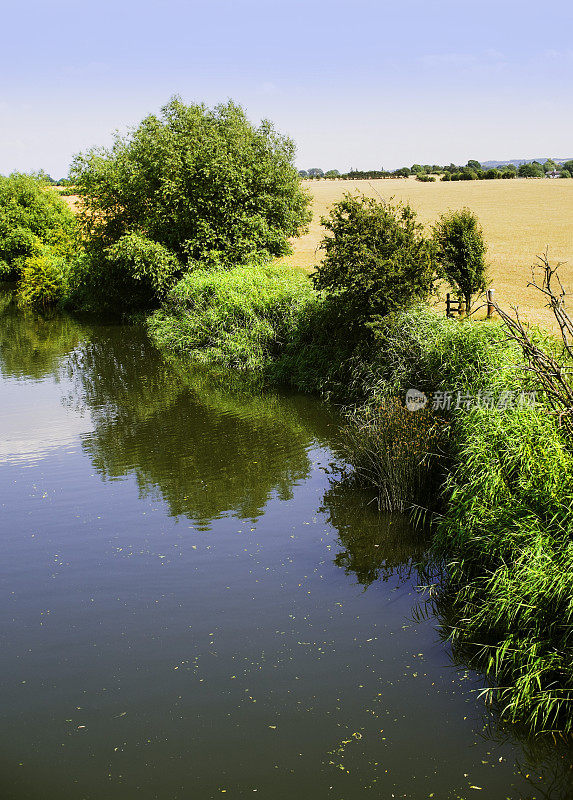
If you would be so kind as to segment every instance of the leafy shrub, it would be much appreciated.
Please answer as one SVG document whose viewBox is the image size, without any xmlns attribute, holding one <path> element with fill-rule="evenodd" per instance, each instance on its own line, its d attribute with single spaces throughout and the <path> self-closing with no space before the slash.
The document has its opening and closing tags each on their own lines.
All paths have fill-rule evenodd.
<svg viewBox="0 0 573 800">
<path fill-rule="evenodd" d="M 434 182 L 436 181 L 436 177 L 432 175 L 429 175 L 424 173 L 420 173 L 416 175 L 416 180 L 422 182 Z"/>
<path fill-rule="evenodd" d="M 86 310 L 119 313 L 139 309 L 155 309 L 182 271 L 182 266 L 175 256 L 161 245 L 138 234 L 127 234 L 103 252 L 91 249 L 74 263 L 70 276 L 71 303 Z"/>
<path fill-rule="evenodd" d="M 416 215 L 410 206 L 396 205 L 366 197 L 346 194 L 342 200 L 334 205 L 329 218 L 322 218 L 322 224 L 330 234 L 323 239 L 322 246 L 326 253 L 323 263 L 318 266 L 313 278 L 316 288 L 338 298 L 348 309 L 347 319 L 351 325 L 364 324 L 374 315 L 382 315 L 394 310 L 407 307 L 430 293 L 434 278 L 433 248 L 422 233 L 422 225 L 416 221 Z"/>
<path fill-rule="evenodd" d="M 259 371 L 270 364 L 293 334 L 303 309 L 313 301 L 312 287 L 307 277 L 290 269 L 276 265 L 254 263 L 227 270 L 198 269 L 185 275 L 170 291 L 162 308 L 150 318 L 149 327 L 153 337 L 159 344 L 174 350 L 188 353 L 194 361 L 229 365 L 239 369 Z"/>
<path fill-rule="evenodd" d="M 275 382 L 288 384 L 301 391 L 318 393 L 324 397 L 344 403 L 363 400 L 363 386 L 354 378 L 357 366 L 370 362 L 371 333 L 368 328 L 356 325 L 348 310 L 336 297 L 319 296 L 302 308 L 295 328 L 282 349 L 279 358 L 269 366 L 269 378 Z"/>
<path fill-rule="evenodd" d="M 271 370 L 270 377 L 279 382 L 288 383 L 302 391 L 317 392 L 342 404 L 378 404 L 388 398 L 402 394 L 409 388 L 416 388 L 427 393 L 451 390 L 460 391 L 505 389 L 515 383 L 516 367 L 520 359 L 519 348 L 507 341 L 507 335 L 499 324 L 487 325 L 467 319 L 459 321 L 439 316 L 425 306 L 414 307 L 406 311 L 391 313 L 350 334 L 351 323 L 336 298 L 321 298 L 304 308 L 295 330 Z"/>
<path fill-rule="evenodd" d="M 8 177 L 0 176 L 0 278 L 13 280 L 18 278 L 27 259 L 32 256 L 39 256 L 43 245 L 49 245 L 55 254 L 67 259 L 72 257 L 76 248 L 76 226 L 74 218 L 64 201 L 39 178 L 14 172 Z"/>
<path fill-rule="evenodd" d="M 38 309 L 44 309 L 59 304 L 63 299 L 67 288 L 66 271 L 66 263 L 63 258 L 55 253 L 48 247 L 44 247 L 40 254 L 31 256 L 25 261 L 18 289 L 19 302 L 23 305 Z"/>
</svg>

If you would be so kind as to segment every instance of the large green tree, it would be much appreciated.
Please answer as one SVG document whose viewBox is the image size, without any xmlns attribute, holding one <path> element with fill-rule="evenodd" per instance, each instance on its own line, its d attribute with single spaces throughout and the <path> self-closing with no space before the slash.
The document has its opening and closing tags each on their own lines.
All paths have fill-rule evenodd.
<svg viewBox="0 0 573 800">
<path fill-rule="evenodd" d="M 525 163 L 519 166 L 518 171 L 518 177 L 544 177 L 544 172 L 542 167 L 539 163 L 534 161 L 530 163 Z"/>
<path fill-rule="evenodd" d="M 200 262 L 227 266 L 243 262 L 253 256 L 282 256 L 290 251 L 289 238 L 304 232 L 310 218 L 309 199 L 301 188 L 298 174 L 293 164 L 295 149 L 292 140 L 276 132 L 270 122 L 264 120 L 258 128 L 251 124 L 240 107 L 230 101 L 211 109 L 201 104 L 187 106 L 174 97 L 161 110 L 160 115 L 150 115 L 126 136 L 116 135 L 112 148 L 94 148 L 76 156 L 69 174 L 82 198 L 80 219 L 88 252 L 108 261 L 107 275 L 113 280 L 114 270 L 109 263 L 109 252 L 126 236 L 135 236 L 139 251 L 145 238 L 164 248 L 161 260 L 164 265 L 172 255 L 180 263 L 180 274 Z M 124 275 L 123 286 L 128 287 L 128 276 Z M 149 290 L 158 281 L 149 279 Z M 111 261 L 117 264 L 115 249 Z"/>
</svg>

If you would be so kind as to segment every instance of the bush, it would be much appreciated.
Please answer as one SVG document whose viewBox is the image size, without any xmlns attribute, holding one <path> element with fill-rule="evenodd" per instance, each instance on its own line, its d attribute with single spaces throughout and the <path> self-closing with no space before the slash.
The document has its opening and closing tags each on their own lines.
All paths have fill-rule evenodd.
<svg viewBox="0 0 573 800">
<path fill-rule="evenodd" d="M 39 255 L 32 256 L 26 259 L 19 284 L 18 291 L 19 302 L 23 305 L 36 309 L 46 309 L 62 302 L 67 286 L 66 274 L 67 268 L 66 263 L 62 257 L 54 253 L 50 248 L 44 247 Z"/>
<path fill-rule="evenodd" d="M 486 247 L 482 230 L 476 215 L 465 207 L 460 211 L 452 211 L 442 215 L 433 229 L 433 239 L 436 246 L 437 257 L 445 276 L 454 288 L 460 291 L 465 300 L 466 312 L 470 311 L 472 296 L 486 289 L 486 268 L 485 257 Z"/>
<path fill-rule="evenodd" d="M 19 277 L 27 259 L 41 254 L 43 245 L 49 245 L 55 254 L 67 259 L 73 257 L 76 247 L 75 235 L 76 227 L 73 215 L 61 198 L 39 178 L 14 172 L 8 177 L 0 176 L 0 277 L 5 280 L 14 280 Z"/>
<path fill-rule="evenodd" d="M 420 181 L 421 182 L 435 182 L 436 180 L 435 176 L 422 173 L 416 175 L 416 180 Z"/>
<path fill-rule="evenodd" d="M 172 253 L 161 245 L 138 234 L 127 234 L 101 253 L 90 248 L 82 258 L 75 261 L 70 271 L 70 304 L 88 311 L 118 314 L 156 308 L 182 271 L 182 266 Z"/>
<path fill-rule="evenodd" d="M 409 205 L 395 205 L 363 196 L 346 194 L 342 200 L 334 205 L 329 218 L 320 220 L 330 234 L 323 239 L 322 246 L 326 253 L 323 263 L 319 265 L 313 277 L 315 288 L 337 298 L 347 309 L 346 317 L 351 327 L 365 323 L 374 315 L 384 315 L 391 311 L 410 306 L 418 300 L 428 296 L 434 282 L 434 264 L 432 247 L 423 234 L 421 224 L 416 221 L 416 215 Z"/>
<path fill-rule="evenodd" d="M 173 350 L 187 353 L 193 361 L 228 365 L 243 370 L 261 371 L 275 359 L 293 333 L 306 306 L 313 301 L 312 287 L 307 277 L 290 269 L 276 265 L 255 263 L 226 270 L 198 269 L 184 276 L 171 290 L 162 309 L 156 312 L 149 320 L 149 329 L 156 342 Z"/>
<path fill-rule="evenodd" d="M 293 165 L 294 146 L 291 140 L 278 134 L 267 120 L 257 128 L 249 123 L 242 109 L 231 102 L 209 109 L 203 105 L 186 106 L 175 97 L 161 111 L 160 116 L 150 115 L 127 137 L 117 135 L 112 149 L 96 148 L 75 157 L 70 176 L 83 202 L 80 218 L 84 233 L 92 248 L 103 252 L 126 235 L 136 233 L 161 245 L 185 264 L 188 260 L 204 262 L 214 251 L 226 266 L 244 263 L 254 254 L 279 256 L 290 252 L 289 238 L 303 232 L 310 218 L 308 197 L 301 188 L 298 174 Z"/>
</svg>

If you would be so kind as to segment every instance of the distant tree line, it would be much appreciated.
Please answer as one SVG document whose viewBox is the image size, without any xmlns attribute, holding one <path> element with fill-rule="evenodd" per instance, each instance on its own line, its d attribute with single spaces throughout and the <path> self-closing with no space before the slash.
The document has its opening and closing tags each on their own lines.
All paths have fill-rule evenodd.
<svg viewBox="0 0 573 800">
<path fill-rule="evenodd" d="M 334 179 L 359 180 L 416 176 L 417 181 L 430 182 L 436 180 L 436 176 L 441 176 L 442 181 L 513 179 L 517 177 L 548 177 L 569 178 L 573 177 L 573 159 L 560 163 L 548 158 L 544 163 L 536 161 L 521 164 L 519 167 L 512 163 L 484 169 L 478 160 L 471 159 L 464 166 L 451 163 L 446 166 L 414 164 L 410 167 L 404 167 L 391 171 L 387 171 L 382 168 L 378 170 L 360 170 L 352 169 L 348 172 L 342 173 L 335 169 L 331 169 L 326 172 L 319 168 L 298 171 L 302 179 Z"/>
</svg>

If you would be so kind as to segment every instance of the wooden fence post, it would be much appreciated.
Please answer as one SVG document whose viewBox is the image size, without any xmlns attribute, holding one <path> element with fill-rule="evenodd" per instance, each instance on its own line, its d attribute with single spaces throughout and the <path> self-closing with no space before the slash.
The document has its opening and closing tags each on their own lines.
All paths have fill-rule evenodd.
<svg viewBox="0 0 573 800">
<path fill-rule="evenodd" d="M 452 315 L 451 302 L 451 298 L 450 293 L 447 293 L 446 298 L 446 316 L 449 317 L 454 316 Z"/>
<path fill-rule="evenodd" d="M 494 312 L 493 298 L 494 290 L 492 289 L 488 289 L 486 294 L 487 300 L 487 319 L 491 319 Z"/>
</svg>

